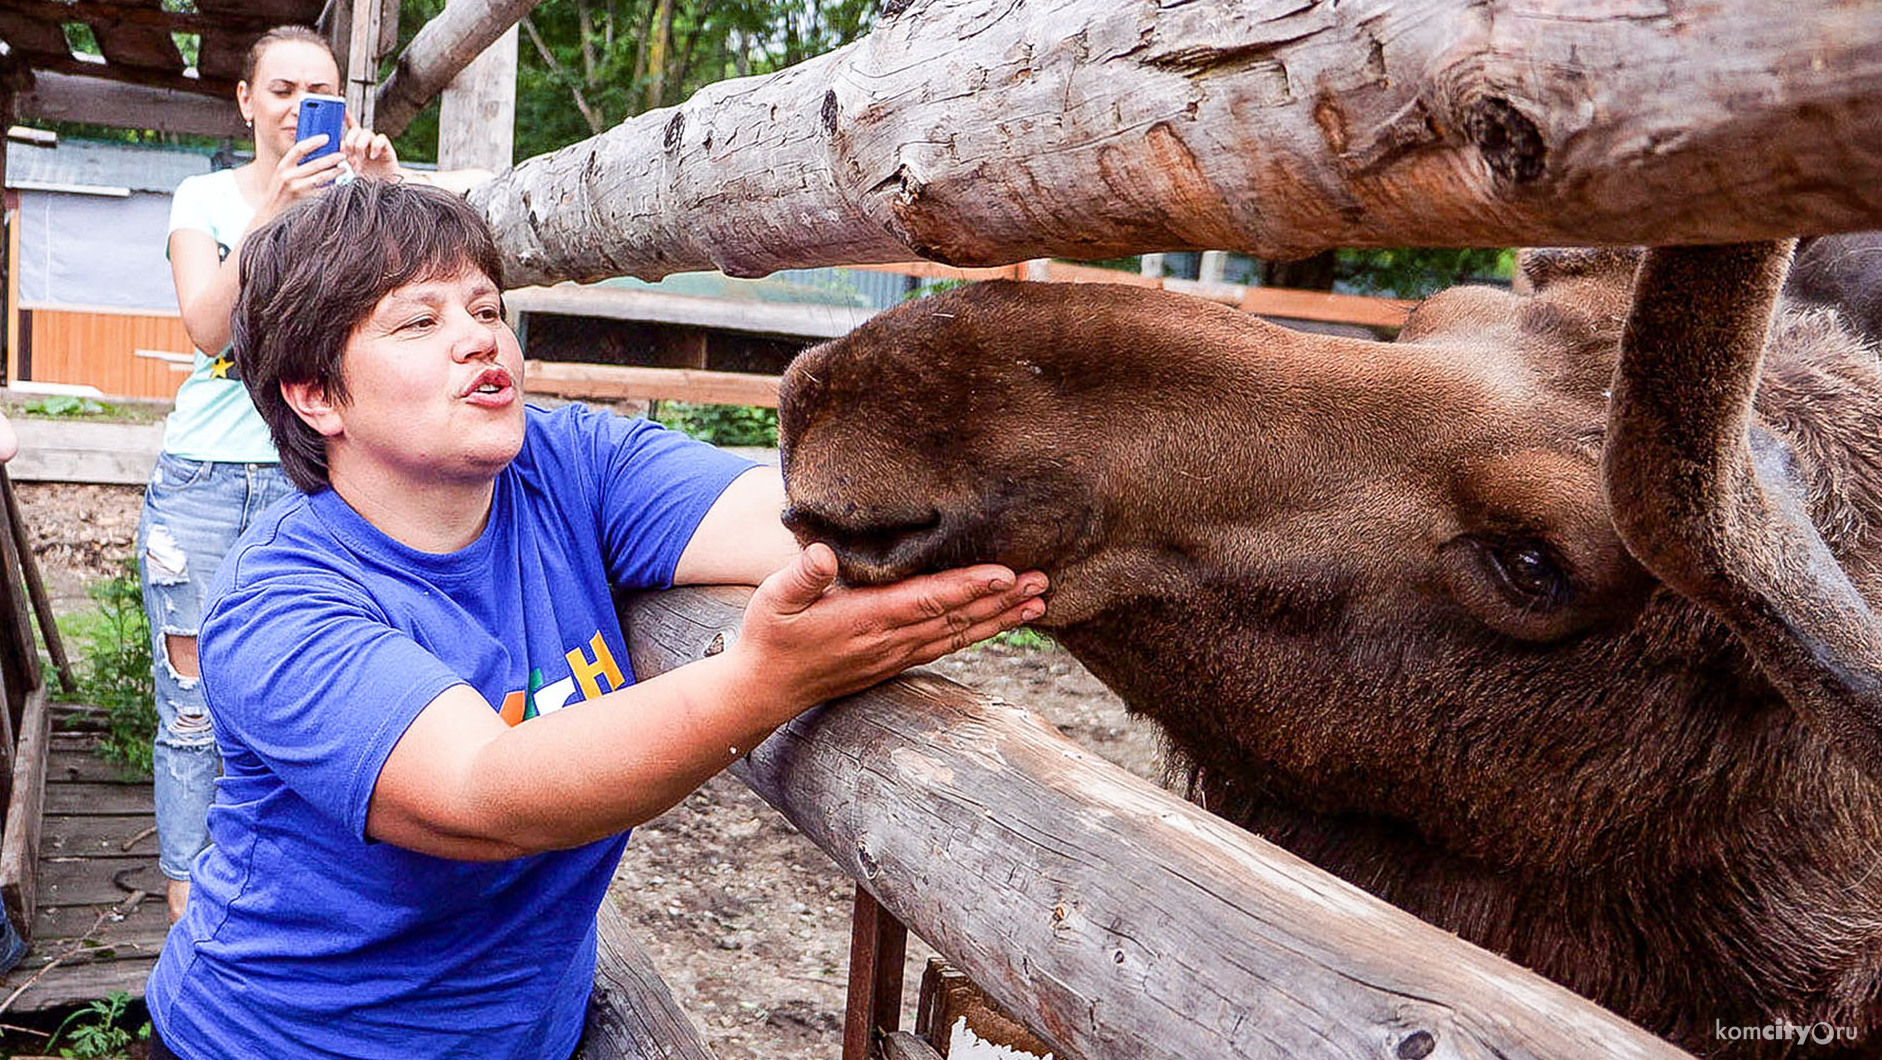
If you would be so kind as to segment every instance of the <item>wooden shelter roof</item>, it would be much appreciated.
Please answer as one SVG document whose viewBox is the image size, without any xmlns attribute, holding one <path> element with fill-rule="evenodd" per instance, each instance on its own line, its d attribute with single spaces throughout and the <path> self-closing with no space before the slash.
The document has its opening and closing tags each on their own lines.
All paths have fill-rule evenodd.
<svg viewBox="0 0 1882 1060">
<path fill-rule="evenodd" d="M 0 126 L 18 118 L 38 118 L 119 127 L 242 138 L 245 133 L 230 101 L 247 51 L 259 34 L 284 23 L 316 26 L 327 36 L 348 84 L 349 108 L 367 124 L 394 135 L 464 67 L 529 11 L 539 0 L 460 0 L 419 30 L 381 85 L 378 70 L 398 39 L 398 0 L 195 0 L 184 4 L 162 0 L 5 0 L 0 6 Z M 101 54 L 75 54 L 65 30 L 76 23 L 90 28 Z M 194 37 L 198 45 L 195 66 L 188 66 L 176 36 Z M 384 108 L 385 119 L 373 123 L 374 106 Z"/>
<path fill-rule="evenodd" d="M 0 12 L 0 38 L 8 46 L 8 61 L 27 68 L 229 99 L 239 77 L 245 53 L 256 37 L 270 28 L 286 23 L 315 24 L 326 0 L 196 0 L 190 13 L 166 11 L 159 0 L 11 0 Z M 68 45 L 65 25 L 78 23 L 91 28 L 103 58 L 75 56 Z M 199 40 L 195 67 L 188 69 L 173 34 L 191 35 Z"/>
<path fill-rule="evenodd" d="M 315 25 L 329 0 L 197 0 L 184 11 L 167 10 L 162 0 L 9 0 L 0 10 L 0 95 L 11 96 L 13 117 L 36 117 L 118 127 L 154 128 L 168 131 L 239 136 L 243 131 L 231 101 L 248 47 L 267 29 L 287 23 Z M 101 54 L 77 54 L 69 45 L 67 26 L 88 26 Z M 193 37 L 197 45 L 194 66 L 187 63 L 177 37 Z"/>
</svg>

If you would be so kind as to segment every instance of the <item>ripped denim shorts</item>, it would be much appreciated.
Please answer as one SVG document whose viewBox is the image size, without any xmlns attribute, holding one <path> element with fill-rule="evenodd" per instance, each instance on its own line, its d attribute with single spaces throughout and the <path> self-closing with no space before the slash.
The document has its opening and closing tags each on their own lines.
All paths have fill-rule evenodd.
<svg viewBox="0 0 1882 1060">
<path fill-rule="evenodd" d="M 206 816 L 221 765 L 198 677 L 182 674 L 170 659 L 170 637 L 191 638 L 186 648 L 193 669 L 194 646 L 211 577 L 240 534 L 272 503 L 295 492 L 278 465 L 194 461 L 165 453 L 160 456 L 147 488 L 137 536 L 137 557 L 151 633 L 157 724 L 153 768 L 161 872 L 170 879 L 188 879 L 191 861 L 207 845 Z"/>
</svg>

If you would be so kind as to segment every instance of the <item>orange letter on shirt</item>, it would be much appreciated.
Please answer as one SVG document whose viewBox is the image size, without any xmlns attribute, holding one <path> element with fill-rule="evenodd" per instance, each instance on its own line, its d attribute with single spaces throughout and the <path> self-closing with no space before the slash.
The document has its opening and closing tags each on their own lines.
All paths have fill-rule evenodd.
<svg viewBox="0 0 1882 1060">
<path fill-rule="evenodd" d="M 592 662 L 585 657 L 579 648 L 568 651 L 566 657 L 572 672 L 583 691 L 583 699 L 593 699 L 603 694 L 595 678 L 605 674 L 610 680 L 610 691 L 625 687 L 626 682 L 620 668 L 612 657 L 601 633 L 597 631 L 589 643 L 596 656 Z"/>
</svg>

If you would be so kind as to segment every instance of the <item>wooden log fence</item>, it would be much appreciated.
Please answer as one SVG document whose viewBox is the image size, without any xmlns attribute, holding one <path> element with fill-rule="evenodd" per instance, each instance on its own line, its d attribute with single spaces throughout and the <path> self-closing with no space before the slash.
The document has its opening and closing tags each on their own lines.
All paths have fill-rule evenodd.
<svg viewBox="0 0 1882 1060">
<path fill-rule="evenodd" d="M 588 140 L 529 160 L 470 194 L 495 227 L 512 283 L 715 268 L 744 277 L 789 268 L 922 258 L 969 266 L 1051 257 L 1092 260 L 1163 249 L 1243 250 L 1265 258 L 1294 258 L 1335 246 L 1458 246 L 1718 242 L 1882 227 L 1882 25 L 1871 5 L 1840 0 L 1760 0 L 1692 5 L 1616 0 L 1348 0 L 1207 0 L 1166 4 L 1079 0 L 997 5 L 978 0 L 891 3 L 877 28 L 854 44 L 771 75 L 710 84 L 679 106 L 652 110 Z"/>
<path fill-rule="evenodd" d="M 734 766 L 733 771 L 802 830 L 880 902 L 1052 1046 L 1061 1060 L 1327 1057 L 1674 1058 L 1688 1055 L 1573 993 L 1404 913 L 1070 743 L 1040 717 L 918 671 L 799 718 Z M 748 590 L 691 589 L 637 596 L 624 607 L 632 663 L 643 679 L 703 656 L 735 637 Z M 922 1055 L 899 1038 L 886 1044 L 899 1055 Z"/>
<path fill-rule="evenodd" d="M 841 336 L 873 315 L 872 311 L 839 306 L 741 303 L 632 288 L 562 284 L 507 291 L 506 304 L 513 313 L 548 313 L 782 334 L 811 341 Z M 1229 305 L 1263 316 L 1384 329 L 1400 328 L 1415 303 L 1407 300 L 1145 276 L 1134 272 L 1042 260 L 1010 267 L 965 269 L 926 262 L 863 265 L 857 268 L 922 278 L 974 282 L 996 278 L 1065 283 L 1114 283 L 1161 288 Z M 669 400 L 776 408 L 779 376 L 687 368 L 591 364 L 533 360 L 526 363 L 526 391 L 572 399 L 624 401 Z"/>
</svg>

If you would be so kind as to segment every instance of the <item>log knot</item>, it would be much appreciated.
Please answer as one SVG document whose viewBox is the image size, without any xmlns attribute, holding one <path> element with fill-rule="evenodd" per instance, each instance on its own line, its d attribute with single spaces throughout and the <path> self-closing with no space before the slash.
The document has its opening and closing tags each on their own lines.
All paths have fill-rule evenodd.
<svg viewBox="0 0 1882 1060">
<path fill-rule="evenodd" d="M 827 90 L 823 96 L 820 116 L 822 125 L 826 135 L 835 136 L 838 130 L 839 110 L 839 103 L 834 89 Z"/>
<path fill-rule="evenodd" d="M 1474 143 L 1494 174 L 1503 181 L 1518 184 L 1533 182 L 1545 174 L 1547 158 L 1547 146 L 1537 125 L 1507 100 L 1499 97 L 1484 97 L 1472 103 L 1463 115 L 1463 128 L 1469 140 Z"/>
<path fill-rule="evenodd" d="M 1429 1031 L 1417 1030 L 1399 1042 L 1396 1053 L 1401 1060 L 1423 1060 L 1436 1050 L 1436 1039 Z"/>
</svg>

